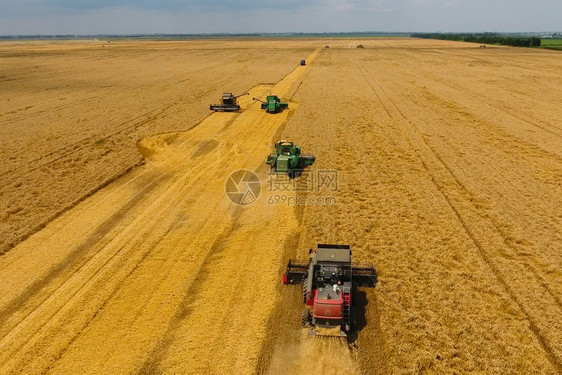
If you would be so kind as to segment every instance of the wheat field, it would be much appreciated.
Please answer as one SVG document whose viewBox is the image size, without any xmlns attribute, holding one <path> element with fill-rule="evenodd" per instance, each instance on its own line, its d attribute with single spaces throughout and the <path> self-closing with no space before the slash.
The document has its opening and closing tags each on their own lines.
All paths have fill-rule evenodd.
<svg viewBox="0 0 562 375">
<path fill-rule="evenodd" d="M 0 373 L 107 374 L 121 373 L 246 374 L 409 374 L 413 373 L 556 374 L 562 371 L 562 64 L 558 51 L 489 46 L 485 49 L 469 43 L 395 38 L 358 39 L 239 39 L 229 40 L 20 43 L 0 43 L 0 234 Z M 299 287 L 283 286 L 280 277 L 289 258 L 304 258 L 317 243 L 351 244 L 354 260 L 373 263 L 380 279 L 374 289 L 359 289 L 355 297 L 356 332 L 349 340 L 309 337 L 300 327 L 301 300 Z M 266 156 L 278 139 L 291 139 L 317 158 L 309 173 L 334 172 L 338 183 L 332 189 L 284 192 L 287 198 L 304 198 L 305 204 L 272 203 Z M 242 168 L 255 172 L 262 182 L 261 194 L 251 205 L 235 206 L 224 193 L 227 176 Z M 250 94 L 240 98 L 241 112 L 210 114 L 208 107 L 225 91 Z M 262 98 L 272 92 L 289 102 L 289 110 L 268 115 L 252 97 Z M 318 204 L 328 197 L 336 204 Z"/>
</svg>

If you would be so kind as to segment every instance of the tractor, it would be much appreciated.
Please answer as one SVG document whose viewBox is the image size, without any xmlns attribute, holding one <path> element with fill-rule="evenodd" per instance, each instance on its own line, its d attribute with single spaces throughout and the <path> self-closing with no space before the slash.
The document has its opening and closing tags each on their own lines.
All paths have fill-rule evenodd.
<svg viewBox="0 0 562 375">
<path fill-rule="evenodd" d="M 246 93 L 236 96 L 231 93 L 226 92 L 222 94 L 221 100 L 221 104 L 210 104 L 210 110 L 227 112 L 231 112 L 240 110 L 240 105 L 237 104 L 237 99 L 242 96 L 250 94 Z"/>
<path fill-rule="evenodd" d="M 275 144 L 275 151 L 268 156 L 265 163 L 271 166 L 271 170 L 278 174 L 287 174 L 290 176 L 294 176 L 296 172 L 301 171 L 307 166 L 313 165 L 315 159 L 314 155 L 308 154 L 310 155 L 301 154 L 301 146 L 296 146 L 293 142 L 287 141 L 280 141 Z"/>
<path fill-rule="evenodd" d="M 253 99 L 262 103 L 261 105 L 261 109 L 265 109 L 267 113 L 276 113 L 281 111 L 286 108 L 288 108 L 288 103 L 284 102 L 281 102 L 281 99 L 275 95 L 268 95 L 265 102 L 259 99 L 254 97 Z"/>
<path fill-rule="evenodd" d="M 305 306 L 301 318 L 302 328 L 310 328 L 309 335 L 345 337 L 354 329 L 354 321 L 352 307 L 353 296 L 358 287 L 374 287 L 377 281 L 376 271 L 372 264 L 358 264 L 351 261 L 352 252 L 349 245 L 327 244 L 317 244 L 317 251 L 309 250 L 310 258 L 308 262 L 289 260 L 286 271 L 283 275 L 283 284 L 302 284 L 303 299 Z"/>
</svg>

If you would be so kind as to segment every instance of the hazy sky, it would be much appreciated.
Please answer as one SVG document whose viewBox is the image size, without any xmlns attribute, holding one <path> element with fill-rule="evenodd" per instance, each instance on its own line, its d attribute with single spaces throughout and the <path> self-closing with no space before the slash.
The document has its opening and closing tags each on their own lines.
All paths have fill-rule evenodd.
<svg viewBox="0 0 562 375">
<path fill-rule="evenodd" d="M 203 33 L 292 32 L 369 31 L 562 31 L 562 0 L 327 0 L 232 0 L 173 0 L 169 1 L 147 0 L 99 0 L 0 0 L 0 35 L 22 34 L 173 33 Z"/>
</svg>

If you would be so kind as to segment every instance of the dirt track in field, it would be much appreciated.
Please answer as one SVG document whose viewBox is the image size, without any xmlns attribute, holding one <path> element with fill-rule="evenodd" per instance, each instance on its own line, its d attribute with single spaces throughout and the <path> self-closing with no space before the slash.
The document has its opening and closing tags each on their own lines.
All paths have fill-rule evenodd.
<svg viewBox="0 0 562 375">
<path fill-rule="evenodd" d="M 238 113 L 215 113 L 183 131 L 144 137 L 137 145 L 146 162 L 90 196 L 0 257 L 0 373 L 365 373 L 559 373 L 562 369 L 562 222 L 561 60 L 558 52 L 508 48 L 476 48 L 472 44 L 402 39 L 303 41 L 289 51 L 313 51 L 306 67 L 297 67 L 276 83 L 254 82 Z M 374 262 L 381 280 L 375 289 L 360 290 L 356 298 L 358 336 L 349 343 L 338 339 L 309 338 L 300 328 L 300 289 L 280 284 L 280 274 L 289 258 L 305 258 L 308 248 L 320 243 L 350 243 L 356 260 Z M 294 140 L 318 159 L 310 173 L 337 169 L 337 189 L 288 194 L 308 199 L 330 196 L 338 203 L 291 206 L 269 202 L 267 169 L 263 162 L 273 142 L 281 137 Z M 248 206 L 234 206 L 224 195 L 224 184 L 229 173 L 244 168 L 255 171 L 264 182 L 259 200 Z M 174 67 L 175 56 L 161 66 L 159 88 L 183 94 L 185 71 Z M 263 97 L 271 91 L 290 101 L 290 109 L 274 116 L 264 113 L 250 97 Z M 207 60 L 215 42 L 202 42 L 198 47 Z M 90 172 L 94 176 L 84 184 L 94 188 L 101 174 Z M 174 122 L 164 117 L 154 121 L 164 128 Z M 22 154 L 13 166 L 35 157 Z M 86 174 L 81 167 L 67 165 L 68 170 Z M 191 108 L 191 120 L 202 115 Z M 360 42 L 366 49 L 353 48 Z"/>
</svg>

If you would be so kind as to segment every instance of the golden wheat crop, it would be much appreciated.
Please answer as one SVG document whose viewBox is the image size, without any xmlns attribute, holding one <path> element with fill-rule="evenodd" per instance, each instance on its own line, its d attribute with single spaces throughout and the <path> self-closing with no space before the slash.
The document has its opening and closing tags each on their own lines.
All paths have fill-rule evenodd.
<svg viewBox="0 0 562 375">
<path fill-rule="evenodd" d="M 439 41 L 376 39 L 264 40 L 50 44 L 0 44 L 1 224 L 0 289 L 0 373 L 110 373 L 269 374 L 347 373 L 380 374 L 426 373 L 553 374 L 562 372 L 562 125 L 562 60 L 558 52 Z M 376 288 L 357 291 L 357 337 L 349 340 L 310 337 L 300 328 L 301 298 L 299 287 L 282 286 L 280 276 L 289 258 L 304 258 L 317 243 L 346 243 L 352 246 L 354 259 L 374 263 L 380 278 Z M 308 199 L 306 205 L 272 204 L 265 159 L 275 140 L 292 139 L 317 158 L 310 173 L 337 172 L 337 187 L 283 193 Z M 228 174 L 242 168 L 254 171 L 263 182 L 260 197 L 249 206 L 233 206 L 223 191 Z M 240 113 L 207 113 L 208 103 L 216 101 L 222 91 L 246 92 Z M 251 97 L 262 98 L 271 92 L 290 102 L 288 111 L 267 115 Z M 334 198 L 337 204 L 319 204 L 317 198 Z M 308 66 L 297 66 L 304 57 Z"/>
</svg>

